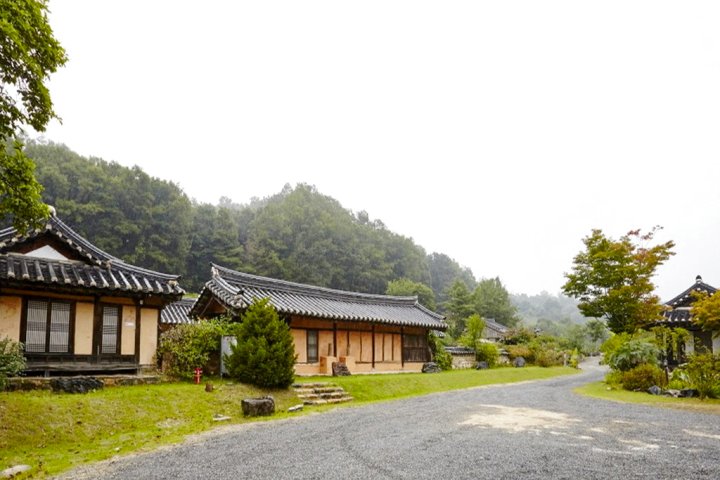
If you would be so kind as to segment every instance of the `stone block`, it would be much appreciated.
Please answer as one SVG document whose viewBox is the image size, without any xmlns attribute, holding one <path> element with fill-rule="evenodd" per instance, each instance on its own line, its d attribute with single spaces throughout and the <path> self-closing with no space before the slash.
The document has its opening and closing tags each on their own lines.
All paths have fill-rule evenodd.
<svg viewBox="0 0 720 480">
<path fill-rule="evenodd" d="M 87 393 L 91 391 L 102 389 L 104 387 L 104 383 L 99 379 L 92 377 L 62 377 L 58 378 L 54 378 L 50 382 L 53 391 L 57 392 L 76 393 Z"/>
<path fill-rule="evenodd" d="M 422 373 L 437 373 L 441 372 L 441 370 L 437 363 L 433 362 L 427 362 L 423 364 L 422 369 Z"/>
<path fill-rule="evenodd" d="M 275 404 L 273 396 L 267 396 L 260 398 L 255 398 L 243 399 L 241 403 L 244 416 L 264 416 L 273 415 L 275 412 Z"/>
<path fill-rule="evenodd" d="M 349 376 L 352 374 L 351 373 L 348 368 L 344 363 L 338 362 L 334 362 L 332 365 L 332 375 L 335 376 Z"/>
</svg>

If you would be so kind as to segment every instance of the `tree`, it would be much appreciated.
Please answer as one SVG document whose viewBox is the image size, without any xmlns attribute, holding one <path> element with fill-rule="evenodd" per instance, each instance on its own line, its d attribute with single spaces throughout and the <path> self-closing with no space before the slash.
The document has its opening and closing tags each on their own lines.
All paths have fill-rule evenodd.
<svg viewBox="0 0 720 480">
<path fill-rule="evenodd" d="M 607 339 L 610 336 L 604 323 L 600 320 L 594 318 L 589 320 L 585 326 L 588 335 L 591 341 L 595 343 L 601 343 Z"/>
<path fill-rule="evenodd" d="M 568 281 L 561 287 L 565 294 L 580 300 L 578 307 L 585 317 L 604 318 L 607 322 L 608 328 L 615 333 L 630 332 L 661 318 L 662 307 L 658 296 L 653 293 L 655 287 L 651 280 L 655 270 L 673 255 L 674 242 L 670 241 L 658 245 L 647 247 L 643 244 L 650 242 L 659 227 L 655 227 L 650 233 L 643 234 L 638 230 L 632 231 L 617 240 L 607 237 L 597 228 L 589 236 L 583 239 L 585 250 L 576 255 L 573 261 L 573 272 L 564 274 Z"/>
<path fill-rule="evenodd" d="M 462 281 L 466 285 L 468 289 L 474 289 L 476 285 L 476 281 L 472 271 L 468 268 L 463 268 L 454 260 L 445 254 L 434 252 L 426 257 L 430 276 L 430 285 L 433 289 L 438 306 L 442 309 L 448 300 L 448 293 L 454 282 L 458 280 Z"/>
<path fill-rule="evenodd" d="M 519 321 L 517 314 L 517 308 L 511 303 L 509 294 L 498 277 L 491 279 L 481 279 L 473 294 L 476 312 L 483 317 L 491 319 L 499 323 L 509 327 L 515 327 Z"/>
<path fill-rule="evenodd" d="M 402 278 L 397 280 L 393 280 L 389 282 L 386 292 L 387 295 L 400 296 L 418 296 L 418 302 L 430 310 L 436 310 L 435 296 L 431 288 L 423 283 L 413 281 L 406 278 Z"/>
<path fill-rule="evenodd" d="M 456 280 L 448 290 L 447 295 L 448 299 L 445 305 L 445 309 L 448 314 L 448 321 L 449 327 L 448 332 L 452 337 L 457 338 L 464 332 L 467 318 L 474 313 L 474 308 L 472 294 L 464 282 Z"/>
<path fill-rule="evenodd" d="M 692 292 L 695 300 L 692 306 L 692 315 L 693 323 L 698 326 L 703 330 L 708 331 L 720 331 L 720 295 L 716 292 L 710 296 L 705 292 Z"/>
<path fill-rule="evenodd" d="M 21 135 L 24 126 L 29 125 L 37 131 L 43 131 L 50 120 L 56 118 L 49 92 L 45 84 L 51 74 L 64 65 L 67 59 L 64 49 L 54 37 L 47 18 L 47 0 L 0 0 L 0 146 L 0 217 L 12 217 L 14 226 L 23 232 L 48 215 L 48 208 L 42 203 L 40 195 L 42 188 L 34 177 L 34 164 L 22 152 L 22 144 L 17 138 Z M 13 148 L 5 148 L 14 139 Z"/>
<path fill-rule="evenodd" d="M 483 332 L 485 328 L 486 324 L 482 317 L 476 313 L 467 318 L 465 331 L 460 339 L 461 344 L 469 348 L 476 349 L 478 344 L 483 337 Z"/>
<path fill-rule="evenodd" d="M 232 353 L 226 358 L 228 373 L 233 377 L 244 383 L 267 388 L 286 388 L 294 381 L 294 368 L 295 356 L 293 339 L 288 325 L 280 319 L 275 309 L 269 303 L 269 298 L 255 300 L 247 309 L 237 330 L 237 342 L 232 348 Z"/>
</svg>

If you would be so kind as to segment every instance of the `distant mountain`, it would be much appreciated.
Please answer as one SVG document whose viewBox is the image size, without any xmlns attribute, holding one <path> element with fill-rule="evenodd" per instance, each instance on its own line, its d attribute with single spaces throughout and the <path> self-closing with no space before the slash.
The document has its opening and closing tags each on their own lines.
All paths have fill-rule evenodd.
<svg viewBox="0 0 720 480">
<path fill-rule="evenodd" d="M 473 272 L 442 253 L 428 253 L 410 238 L 390 231 L 380 220 L 371 220 L 367 212 L 353 212 L 344 208 L 338 201 L 317 191 L 315 187 L 307 184 L 287 185 L 281 192 L 262 199 L 253 199 L 247 204 L 237 204 L 224 197 L 217 205 L 193 202 L 177 184 L 150 176 L 137 166 L 130 168 L 94 157 L 83 157 L 61 144 L 27 141 L 26 154 L 36 162 L 38 180 L 45 188 L 43 201 L 56 207 L 59 216 L 82 235 L 92 240 L 95 245 L 131 263 L 183 276 L 182 284 L 189 291 L 198 291 L 209 277 L 211 262 L 251 273 L 332 288 L 370 293 L 385 293 L 389 281 L 405 278 L 431 287 L 440 305 L 445 301 L 448 287 L 458 279 L 473 289 L 476 282 Z"/>
</svg>

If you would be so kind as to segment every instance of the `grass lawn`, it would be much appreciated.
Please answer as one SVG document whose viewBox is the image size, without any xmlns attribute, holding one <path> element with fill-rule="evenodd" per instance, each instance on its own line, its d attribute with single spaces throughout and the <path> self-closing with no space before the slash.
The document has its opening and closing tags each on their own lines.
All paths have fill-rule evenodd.
<svg viewBox="0 0 720 480">
<path fill-rule="evenodd" d="M 317 377 L 297 378 L 299 382 L 316 382 L 330 381 L 341 386 L 355 399 L 354 404 L 358 403 L 389 400 L 409 397 L 444 391 L 454 390 L 493 384 L 522 382 L 521 381 L 550 378 L 555 376 L 578 373 L 578 370 L 567 367 L 554 367 L 550 368 L 534 367 L 522 368 L 498 368 L 478 371 L 473 369 L 447 371 L 437 374 L 408 373 L 398 374 L 357 375 L 345 377 Z"/>
<path fill-rule="evenodd" d="M 672 408 L 690 411 L 720 415 L 720 400 L 716 399 L 707 399 L 702 401 L 696 398 L 676 398 L 660 396 L 656 396 L 643 392 L 634 392 L 618 389 L 611 389 L 605 382 L 594 382 L 575 389 L 575 392 L 584 395 L 619 402 L 635 403 L 658 407 Z"/>
<path fill-rule="evenodd" d="M 264 391 L 240 384 L 214 381 L 215 391 L 205 393 L 204 386 L 187 383 L 171 383 L 109 388 L 86 394 L 59 394 L 43 391 L 0 393 L 0 470 L 20 464 L 33 466 L 31 471 L 16 478 L 42 477 L 55 474 L 79 465 L 179 441 L 189 434 L 202 432 L 216 426 L 251 421 L 242 417 L 241 399 L 269 394 L 275 396 L 277 413 L 272 419 L 296 415 L 285 412 L 288 408 L 299 403 L 294 391 Z M 578 372 L 570 368 L 550 368 L 527 367 L 484 370 L 461 370 L 431 374 L 358 375 L 349 377 L 334 377 L 297 378 L 298 381 L 331 381 L 344 387 L 356 400 L 351 404 L 394 399 L 456 389 L 545 378 Z M 214 414 L 232 417 L 228 422 L 213 422 Z M 324 410 L 331 407 L 311 407 L 304 412 Z"/>
<path fill-rule="evenodd" d="M 242 415 L 241 402 L 243 398 L 261 396 L 269 393 L 274 396 L 277 410 L 284 410 L 299 403 L 293 391 L 265 391 L 238 384 L 215 382 L 215 391 L 205 393 L 204 386 L 187 383 L 171 383 L 108 388 L 86 394 L 56 394 L 46 391 L 0 393 L 0 471 L 13 465 L 26 464 L 34 467 L 29 476 L 42 476 L 54 474 L 80 464 L 109 458 L 113 456 L 182 440 L 188 434 L 200 432 L 222 423 L 213 421 L 213 414 L 231 416 L 230 424 L 246 422 Z"/>
</svg>

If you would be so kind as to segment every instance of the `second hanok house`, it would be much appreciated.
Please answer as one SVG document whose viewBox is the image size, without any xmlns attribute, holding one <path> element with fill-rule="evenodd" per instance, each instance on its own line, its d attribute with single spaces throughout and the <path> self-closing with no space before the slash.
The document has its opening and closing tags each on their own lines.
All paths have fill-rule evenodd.
<svg viewBox="0 0 720 480">
<path fill-rule="evenodd" d="M 256 299 L 269 298 L 271 304 L 289 325 L 294 341 L 297 358 L 295 370 L 298 375 L 331 374 L 334 361 L 344 363 L 351 373 L 372 372 L 420 372 L 423 364 L 432 358 L 428 343 L 428 333 L 432 330 L 444 331 L 447 327 L 443 316 L 429 310 L 418 303 L 417 298 L 366 294 L 343 291 L 246 274 L 217 265 L 212 265 L 212 278 L 206 283 L 189 316 L 200 319 L 228 315 L 239 321 L 245 309 Z"/>
<path fill-rule="evenodd" d="M 683 328 L 689 331 L 690 337 L 679 349 L 679 358 L 669 358 L 669 364 L 681 363 L 686 360 L 687 355 L 696 352 L 705 352 L 717 354 L 720 350 L 720 332 L 701 330 L 692 320 L 692 307 L 695 300 L 694 292 L 712 295 L 716 293 L 717 289 L 703 281 L 702 277 L 698 275 L 693 284 L 681 293 L 665 303 L 666 310 L 663 314 L 663 320 L 657 323 L 672 328 Z"/>
<path fill-rule="evenodd" d="M 53 215 L 43 227 L 20 236 L 12 227 L 0 231 L 0 335 L 23 343 L 28 373 L 39 373 L 44 375 L 83 372 L 134 372 L 153 367 L 157 344 L 160 313 L 165 305 L 181 298 L 184 292 L 178 283 L 178 276 L 165 274 L 130 265 L 96 247 Z"/>
</svg>

